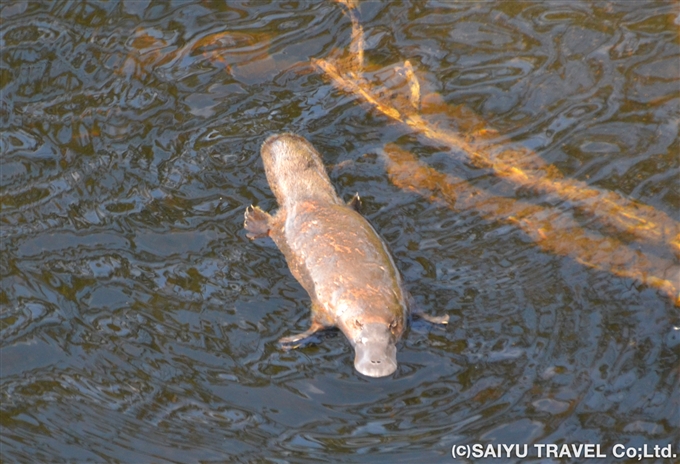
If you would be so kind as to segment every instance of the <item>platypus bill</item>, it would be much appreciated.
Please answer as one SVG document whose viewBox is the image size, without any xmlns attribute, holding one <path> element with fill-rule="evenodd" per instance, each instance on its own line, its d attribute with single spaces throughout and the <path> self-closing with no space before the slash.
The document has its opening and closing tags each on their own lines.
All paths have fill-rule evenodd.
<svg viewBox="0 0 680 464">
<path fill-rule="evenodd" d="M 281 344 L 295 347 L 304 339 L 324 328 L 337 327 L 343 332 L 355 350 L 354 366 L 361 374 L 371 377 L 382 377 L 392 374 L 397 369 L 396 344 L 404 331 L 410 315 L 410 297 L 403 287 L 401 276 L 385 244 L 367 220 L 357 212 L 358 194 L 346 205 L 336 194 L 317 151 L 305 138 L 292 134 L 281 134 L 268 137 L 261 149 L 267 179 L 279 205 L 278 211 L 272 216 L 257 207 L 250 206 L 246 209 L 244 226 L 250 239 L 269 235 L 284 255 L 292 274 L 311 296 L 311 327 L 303 333 L 280 339 Z M 449 317 L 437 318 L 422 316 L 434 323 L 446 323 Z"/>
</svg>

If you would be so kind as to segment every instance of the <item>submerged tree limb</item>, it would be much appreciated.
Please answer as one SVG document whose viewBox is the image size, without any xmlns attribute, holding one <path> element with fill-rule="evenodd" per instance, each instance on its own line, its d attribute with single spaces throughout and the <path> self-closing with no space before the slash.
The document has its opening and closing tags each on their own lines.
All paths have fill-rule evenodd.
<svg viewBox="0 0 680 464">
<path fill-rule="evenodd" d="M 670 297 L 676 306 L 680 306 L 680 296 L 674 283 L 661 277 L 679 266 L 664 258 L 647 256 L 612 237 L 608 237 L 583 229 L 569 212 L 493 195 L 470 184 L 466 180 L 442 173 L 416 159 L 414 155 L 389 143 L 384 149 L 387 172 L 391 181 L 400 188 L 417 192 L 431 201 L 441 202 L 455 211 L 475 210 L 485 219 L 513 224 L 522 230 L 543 250 L 562 256 L 567 256 L 588 267 L 609 272 L 617 276 L 629 278 L 658 289 Z"/>
<path fill-rule="evenodd" d="M 359 96 L 381 113 L 408 126 L 418 133 L 435 142 L 465 153 L 470 163 L 479 168 L 490 169 L 499 177 L 519 188 L 526 188 L 545 195 L 550 199 L 566 202 L 583 213 L 620 233 L 655 244 L 668 246 L 674 255 L 680 256 L 680 225 L 666 214 L 649 206 L 623 197 L 613 192 L 591 187 L 579 180 L 562 178 L 558 170 L 544 162 L 527 150 L 515 153 L 502 147 L 492 145 L 481 148 L 455 132 L 437 127 L 419 114 L 401 111 L 390 104 L 387 98 L 380 98 L 361 80 L 346 76 L 330 61 L 316 59 L 313 63 L 332 79 L 333 83 L 347 92 Z M 520 164 L 527 164 L 527 159 L 513 164 L 518 156 L 529 158 L 532 169 L 523 168 Z M 501 151 L 501 156 L 490 156 L 493 151 Z"/>
<path fill-rule="evenodd" d="M 435 143 L 463 153 L 471 164 L 478 168 L 490 170 L 499 178 L 515 187 L 542 195 L 541 200 L 560 205 L 562 209 L 544 207 L 508 198 L 501 198 L 471 186 L 465 181 L 439 172 L 417 161 L 411 154 L 391 145 L 384 149 L 388 159 L 388 173 L 395 184 L 403 188 L 417 191 L 433 200 L 443 201 L 452 208 L 478 210 L 485 218 L 512 223 L 528 234 L 541 248 L 559 255 L 568 256 L 589 267 L 608 271 L 615 275 L 633 279 L 659 289 L 671 297 L 676 305 L 680 305 L 677 283 L 663 277 L 677 272 L 680 255 L 680 224 L 663 212 L 614 192 L 596 188 L 576 179 L 565 179 L 556 167 L 548 164 L 529 148 L 516 149 L 496 140 L 475 141 L 474 137 L 480 134 L 497 134 L 478 117 L 473 117 L 474 124 L 460 125 L 458 130 L 446 128 L 435 122 L 425 114 L 419 82 L 410 63 L 406 61 L 403 66 L 395 69 L 403 75 L 410 95 L 405 100 L 396 89 L 372 84 L 363 71 L 365 41 L 362 28 L 355 14 L 356 4 L 351 0 L 337 0 L 346 7 L 352 22 L 352 36 L 349 60 L 314 60 L 313 64 L 345 92 L 358 96 L 380 113 L 411 128 L 415 132 Z M 649 257 L 625 243 L 632 239 L 662 247 L 668 256 Z M 590 219 L 588 227 L 597 231 L 586 231 L 576 222 L 571 209 Z M 457 113 L 457 109 L 440 101 L 445 114 Z"/>
</svg>

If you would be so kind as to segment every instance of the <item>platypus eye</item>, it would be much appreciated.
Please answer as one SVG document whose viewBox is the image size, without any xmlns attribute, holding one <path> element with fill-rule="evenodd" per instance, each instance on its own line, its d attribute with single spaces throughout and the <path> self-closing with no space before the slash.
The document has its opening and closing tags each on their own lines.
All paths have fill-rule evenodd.
<svg viewBox="0 0 680 464">
<path fill-rule="evenodd" d="M 360 329 L 364 326 L 363 325 L 358 319 L 355 319 L 354 323 L 357 328 Z"/>
</svg>

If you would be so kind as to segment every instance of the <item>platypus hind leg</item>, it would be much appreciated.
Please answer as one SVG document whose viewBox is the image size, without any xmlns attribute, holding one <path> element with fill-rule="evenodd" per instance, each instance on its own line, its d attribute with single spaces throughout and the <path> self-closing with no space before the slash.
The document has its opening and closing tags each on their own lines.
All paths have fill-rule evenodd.
<svg viewBox="0 0 680 464">
<path fill-rule="evenodd" d="M 361 199 L 358 193 L 358 191 L 347 203 L 348 206 L 358 212 L 361 213 Z"/>
<path fill-rule="evenodd" d="M 270 215 L 258 207 L 252 205 L 246 208 L 244 223 L 244 228 L 248 231 L 246 235 L 250 240 L 254 239 L 264 237 L 269 235 L 270 228 L 270 222 L 272 219 L 271 215 Z"/>
</svg>

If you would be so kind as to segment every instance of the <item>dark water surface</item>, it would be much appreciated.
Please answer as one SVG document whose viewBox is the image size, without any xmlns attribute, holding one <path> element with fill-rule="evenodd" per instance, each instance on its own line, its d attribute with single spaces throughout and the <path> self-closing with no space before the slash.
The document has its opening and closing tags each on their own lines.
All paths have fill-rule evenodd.
<svg viewBox="0 0 680 464">
<path fill-rule="evenodd" d="M 1 340 L 1 461 L 6 462 L 449 462 L 452 444 L 600 443 L 612 462 L 611 446 L 669 445 L 680 454 L 680 311 L 666 296 L 648 287 L 540 250 L 520 229 L 483 219 L 474 212 L 458 213 L 391 185 L 379 153 L 384 144 L 399 141 L 442 170 L 467 178 L 481 174 L 336 88 L 308 63 L 350 45 L 351 24 L 342 7 L 332 2 L 275 2 L 254 6 L 233 2 L 59 2 L 4 2 L 0 8 L 1 32 L 0 89 L 2 240 Z M 534 150 L 569 176 L 638 200 L 678 219 L 680 11 L 675 2 L 582 2 L 571 0 L 536 3 L 385 2 L 358 5 L 366 37 L 366 58 L 374 67 L 410 60 L 430 88 L 450 103 L 465 105 L 500 131 Z M 308 328 L 309 298 L 287 270 L 283 257 L 270 241 L 249 242 L 242 229 L 243 209 L 252 202 L 268 210 L 276 208 L 259 159 L 259 146 L 268 134 L 283 131 L 300 132 L 319 148 L 341 196 L 362 195 L 366 215 L 387 240 L 421 310 L 452 317 L 447 329 L 416 321 L 399 347 L 397 374 L 385 379 L 366 379 L 353 370 L 351 348 L 342 335 L 330 332 L 319 345 L 289 352 L 280 351 L 276 339 Z"/>
</svg>

